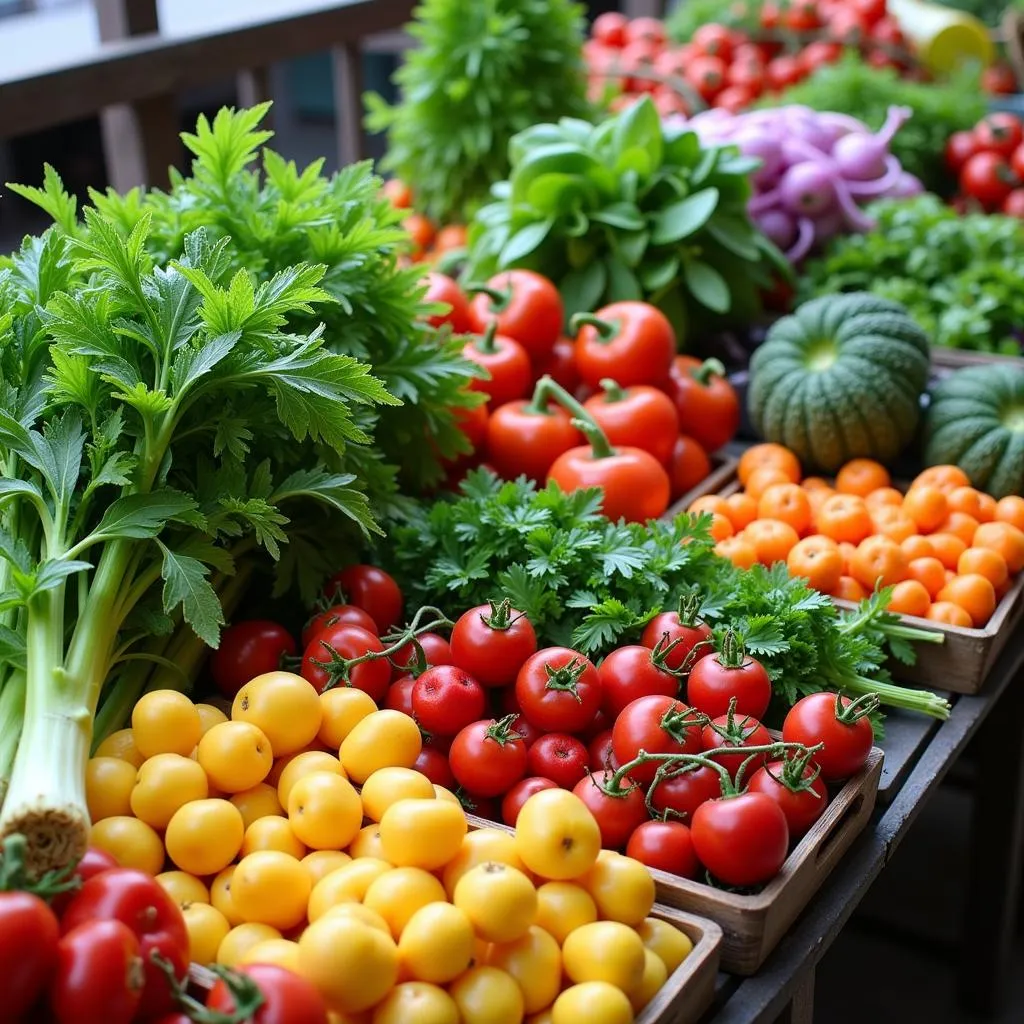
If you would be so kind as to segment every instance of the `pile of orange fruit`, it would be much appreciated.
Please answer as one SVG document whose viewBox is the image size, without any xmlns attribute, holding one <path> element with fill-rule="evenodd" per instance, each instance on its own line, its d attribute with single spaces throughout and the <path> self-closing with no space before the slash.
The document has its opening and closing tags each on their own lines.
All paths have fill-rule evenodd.
<svg viewBox="0 0 1024 1024">
<path fill-rule="evenodd" d="M 710 513 L 717 552 L 741 567 L 785 561 L 792 574 L 806 578 L 814 588 L 838 598 L 859 601 L 878 586 L 892 586 L 890 610 L 955 626 L 980 628 L 986 624 L 1024 565 L 1024 496 L 1009 496 L 998 500 L 972 487 L 964 471 L 953 465 L 933 466 L 921 472 L 904 492 L 894 487 L 886 467 L 869 459 L 854 459 L 842 467 L 832 481 L 819 477 L 804 477 L 798 457 L 783 446 L 767 442 L 745 450 L 736 472 L 742 488 L 728 495 L 706 495 L 695 500 L 688 511 Z"/>
<path fill-rule="evenodd" d="M 414 262 L 424 262 L 431 263 L 446 253 L 466 247 L 467 237 L 466 227 L 460 224 L 438 225 L 425 215 L 413 210 L 413 194 L 409 186 L 397 178 L 387 180 L 382 188 L 382 194 L 396 209 L 406 211 L 402 223 L 409 236 L 411 245 L 410 259 Z"/>
</svg>

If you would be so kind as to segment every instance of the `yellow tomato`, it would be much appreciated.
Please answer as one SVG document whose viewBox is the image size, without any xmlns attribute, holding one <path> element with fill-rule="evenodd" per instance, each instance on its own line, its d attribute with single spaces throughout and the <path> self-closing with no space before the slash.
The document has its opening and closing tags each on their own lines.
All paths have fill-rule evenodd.
<svg viewBox="0 0 1024 1024">
<path fill-rule="evenodd" d="M 151 756 L 138 770 L 136 782 L 130 797 L 132 814 L 158 830 L 165 829 L 174 814 L 179 808 L 192 801 L 203 800 L 208 797 L 208 780 L 202 767 L 195 761 L 177 754 L 170 753 Z"/>
<path fill-rule="evenodd" d="M 454 1000 L 444 989 L 428 983 L 413 981 L 397 985 L 374 1009 L 371 1024 L 460 1024 L 459 1010 Z"/>
<path fill-rule="evenodd" d="M 314 772 L 329 772 L 344 778 L 345 774 L 340 762 L 334 754 L 323 751 L 304 751 L 293 756 L 287 760 L 278 780 L 277 789 L 278 797 L 283 807 L 287 807 L 291 789 L 298 780 Z"/>
<path fill-rule="evenodd" d="M 264 941 L 281 938 L 280 932 L 270 925 L 254 922 L 241 924 L 232 928 L 221 943 L 217 953 L 217 962 L 225 966 L 232 967 L 240 963 L 241 959 L 250 948 Z"/>
<path fill-rule="evenodd" d="M 271 964 L 279 966 L 296 974 L 300 973 L 299 960 L 299 948 L 297 942 L 281 938 L 270 938 L 262 941 L 247 949 L 238 960 L 238 964 Z"/>
<path fill-rule="evenodd" d="M 462 1024 L 519 1024 L 523 1017 L 523 997 L 517 984 L 508 974 L 494 967 L 481 966 L 469 969 L 451 984 L 449 991 L 458 1008 Z"/>
<path fill-rule="evenodd" d="M 348 846 L 348 854 L 354 859 L 369 857 L 386 860 L 380 835 L 379 825 L 372 823 L 361 828 L 355 838 Z"/>
<path fill-rule="evenodd" d="M 302 857 L 302 862 L 309 872 L 314 887 L 323 877 L 335 870 L 348 864 L 352 859 L 350 855 L 342 851 L 314 851 Z"/>
<path fill-rule="evenodd" d="M 96 749 L 94 757 L 112 757 L 129 762 L 136 768 L 140 767 L 146 758 L 139 750 L 136 744 L 134 734 L 130 728 L 125 728 L 114 732 L 104 739 Z"/>
<path fill-rule="evenodd" d="M 175 753 L 188 757 L 199 741 L 202 730 L 201 720 L 195 706 L 187 696 L 175 690 L 156 690 L 144 694 L 136 704 L 132 712 L 132 731 L 137 749 L 147 758 L 162 753 Z"/>
<path fill-rule="evenodd" d="M 526 934 L 513 942 L 493 945 L 487 955 L 486 964 L 504 970 L 519 986 L 523 996 L 525 1012 L 529 1014 L 541 1011 L 551 1005 L 561 990 L 562 972 L 561 951 L 557 942 L 547 931 L 535 925 L 530 927 Z"/>
<path fill-rule="evenodd" d="M 560 881 L 578 878 L 593 866 L 601 849 L 601 833 L 596 821 L 584 803 L 568 790 L 550 789 L 534 794 L 524 803 L 516 823 L 516 849 L 527 868 L 543 878 Z"/>
<path fill-rule="evenodd" d="M 384 812 L 393 804 L 402 799 L 435 799 L 434 786 L 426 776 L 410 768 L 394 767 L 386 767 L 375 772 L 362 784 L 361 795 L 366 817 L 375 822 L 380 822 Z"/>
<path fill-rule="evenodd" d="M 380 875 L 370 883 L 363 898 L 364 905 L 377 911 L 387 922 L 396 940 L 401 934 L 406 924 L 416 911 L 430 903 L 444 901 L 446 897 L 443 887 L 436 877 L 423 869 L 412 867 L 396 867 Z"/>
<path fill-rule="evenodd" d="M 208 703 L 199 703 L 195 705 L 200 718 L 201 730 L 201 735 L 206 733 L 211 728 L 215 725 L 228 721 L 228 715 L 220 708 Z"/>
<path fill-rule="evenodd" d="M 245 835 L 241 812 L 226 799 L 212 798 L 188 803 L 176 811 L 168 824 L 165 837 L 168 855 L 179 869 L 198 876 L 214 875 L 221 871 L 235 859 L 241 847 Z"/>
<path fill-rule="evenodd" d="M 668 974 L 672 974 L 693 949 L 693 943 L 685 933 L 668 922 L 656 918 L 648 917 L 637 927 L 637 932 L 646 948 L 655 953 L 664 963 Z"/>
<path fill-rule="evenodd" d="M 295 835 L 288 820 L 282 817 L 268 816 L 256 820 L 246 829 L 240 853 L 242 857 L 260 850 L 276 850 L 287 854 L 299 860 L 307 854 L 306 848 Z"/>
<path fill-rule="evenodd" d="M 184 908 L 182 912 L 188 933 L 191 962 L 205 965 L 215 962 L 221 944 L 230 931 L 230 926 L 226 918 L 214 907 L 206 903 L 192 903 Z"/>
<path fill-rule="evenodd" d="M 316 986 L 331 1008 L 343 1012 L 359 1012 L 371 1008 L 383 999 L 396 983 L 398 974 L 398 954 L 394 941 L 378 929 L 353 920 L 327 917 L 310 924 L 299 939 L 300 973 Z"/>
<path fill-rule="evenodd" d="M 596 921 L 599 917 L 596 904 L 588 892 L 578 884 L 570 882 L 546 882 L 537 889 L 538 903 L 538 910 L 536 923 L 550 933 L 561 946 L 564 942 L 566 937 L 577 928 Z"/>
<path fill-rule="evenodd" d="M 231 885 L 236 867 L 235 865 L 231 865 L 216 875 L 210 885 L 210 903 L 223 914 L 233 928 L 246 922 L 238 911 L 234 904 L 231 891 Z"/>
<path fill-rule="evenodd" d="M 422 737 L 417 724 L 413 719 L 399 711 L 384 709 L 368 715 L 356 724 L 341 745 L 339 755 L 343 766 L 349 778 L 361 786 L 375 771 L 385 767 L 412 767 L 422 748 Z"/>
<path fill-rule="evenodd" d="M 491 828 L 481 828 L 467 833 L 463 838 L 458 852 L 444 867 L 442 879 L 449 897 L 454 893 L 455 886 L 461 877 L 470 869 L 488 861 L 507 864 L 526 873 L 526 869 L 516 849 L 514 834 Z"/>
<path fill-rule="evenodd" d="M 231 881 L 231 895 L 233 906 L 244 920 L 269 924 L 282 930 L 293 928 L 305 919 L 312 883 L 308 872 L 297 859 L 285 853 L 267 850 L 249 854 L 238 863 Z"/>
<path fill-rule="evenodd" d="M 316 738 L 321 725 L 323 713 L 319 694 L 307 680 L 293 673 L 282 671 L 274 671 L 256 677 L 238 691 L 233 701 L 231 716 L 233 720 L 250 722 L 262 730 L 269 739 L 275 756 L 280 757 L 299 751 Z"/>
<path fill-rule="evenodd" d="M 613 985 L 598 980 L 574 985 L 564 990 L 551 1007 L 551 1024 L 579 1024 L 584 1021 L 588 1024 L 633 1024 L 635 1019 L 631 1005 L 626 995 Z"/>
<path fill-rule="evenodd" d="M 579 881 L 593 897 L 602 918 L 616 921 L 636 927 L 648 916 L 655 900 L 655 886 L 653 878 L 647 867 L 638 861 L 609 850 L 602 850 L 592 868 Z"/>
<path fill-rule="evenodd" d="M 273 753 L 269 739 L 257 726 L 249 722 L 229 721 L 214 726 L 200 739 L 197 758 L 209 778 L 211 784 L 223 792 L 236 793 L 250 790 L 266 778 L 273 764 Z"/>
<path fill-rule="evenodd" d="M 298 779 L 290 791 L 288 802 L 288 818 L 297 837 L 310 849 L 343 849 L 354 839 L 362 824 L 362 805 L 359 795 L 346 778 L 330 772 L 315 771 Z"/>
<path fill-rule="evenodd" d="M 308 918 L 311 922 L 317 920 L 330 908 L 341 903 L 356 902 L 362 901 L 370 885 L 375 879 L 392 870 L 393 866 L 385 861 L 371 858 L 363 858 L 352 862 L 326 875 L 316 883 L 311 892 L 308 907 Z"/>
<path fill-rule="evenodd" d="M 330 908 L 323 914 L 321 919 L 329 917 L 357 921 L 380 930 L 389 936 L 391 935 L 390 928 L 382 916 L 376 911 L 359 903 L 342 903 Z"/>
<path fill-rule="evenodd" d="M 92 821 L 96 822 L 109 817 L 131 815 L 131 794 L 136 781 L 137 769 L 130 761 L 111 756 L 98 756 L 90 759 L 86 768 L 85 786 L 87 806 Z"/>
<path fill-rule="evenodd" d="M 455 794 L 450 790 L 435 783 L 433 787 L 436 800 L 437 799 L 457 804 L 461 807 L 461 802 Z"/>
<path fill-rule="evenodd" d="M 95 822 L 90 831 L 89 844 L 110 853 L 121 867 L 133 868 L 154 876 L 162 871 L 165 858 L 163 843 L 158 833 L 149 825 L 131 816 L 114 816 Z"/>
<path fill-rule="evenodd" d="M 567 976 L 575 983 L 594 981 L 606 982 L 628 993 L 636 989 L 642 981 L 645 965 L 645 947 L 636 931 L 618 922 L 599 921 L 576 928 L 566 939 L 562 948 L 564 969 Z"/>
<path fill-rule="evenodd" d="M 399 938 L 398 949 L 402 976 L 422 981 L 443 984 L 453 980 L 469 968 L 473 960 L 476 939 L 470 919 L 464 911 L 447 902 L 434 902 L 422 906 L 408 918 Z"/>
<path fill-rule="evenodd" d="M 666 982 L 668 974 L 665 964 L 658 955 L 645 947 L 645 966 L 642 980 L 639 986 L 628 994 L 633 1010 L 638 1014 L 650 1002 Z"/>
<path fill-rule="evenodd" d="M 317 738 L 325 747 L 337 751 L 356 724 L 377 710 L 377 706 L 369 695 L 363 691 L 353 687 L 337 686 L 323 692 L 320 696 L 322 711 L 322 719 Z"/>
<path fill-rule="evenodd" d="M 455 886 L 452 902 L 467 913 L 478 936 L 490 942 L 511 942 L 523 936 L 537 918 L 537 895 L 533 885 L 524 873 L 511 866 L 494 862 L 486 862 L 467 871 Z"/>
<path fill-rule="evenodd" d="M 210 903 L 210 892 L 202 880 L 186 872 L 174 870 L 163 872 L 157 875 L 155 879 L 174 901 L 181 907 L 194 903 Z"/>
<path fill-rule="evenodd" d="M 277 791 L 275 787 L 268 784 L 264 781 L 251 788 L 233 794 L 230 798 L 230 802 L 236 806 L 242 814 L 243 822 L 246 828 L 254 821 L 267 816 L 284 816 L 284 810 L 278 798 Z"/>
<path fill-rule="evenodd" d="M 548 1008 L 538 1013 L 530 1015 L 525 1018 L 525 1024 L 552 1024 L 551 1010 Z"/>
<path fill-rule="evenodd" d="M 468 829 L 465 813 L 462 808 L 444 801 L 439 801 L 432 797 L 428 799 L 402 799 L 394 803 L 384 812 L 379 825 L 384 858 L 397 866 L 416 866 L 432 871 L 441 868 L 457 854 Z"/>
</svg>

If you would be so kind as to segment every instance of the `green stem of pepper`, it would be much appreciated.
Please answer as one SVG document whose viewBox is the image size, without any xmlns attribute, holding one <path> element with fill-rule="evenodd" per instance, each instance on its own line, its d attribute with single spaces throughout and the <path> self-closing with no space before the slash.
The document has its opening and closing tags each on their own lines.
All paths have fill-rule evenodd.
<svg viewBox="0 0 1024 1024">
<path fill-rule="evenodd" d="M 697 382 L 703 386 L 708 386 L 712 377 L 726 377 L 726 368 L 718 359 L 710 358 L 702 362 L 701 366 L 695 368 L 691 371 L 691 375 Z"/>
<path fill-rule="evenodd" d="M 610 404 L 622 401 L 627 397 L 627 390 L 623 388 L 614 380 L 610 378 L 604 378 L 599 382 L 604 392 L 603 398 L 604 402 Z"/>
<path fill-rule="evenodd" d="M 606 320 L 598 317 L 593 314 L 580 312 L 574 315 L 570 320 L 569 326 L 571 334 L 575 337 L 582 326 L 586 325 L 594 328 L 598 335 L 599 340 L 605 343 L 613 341 L 621 332 L 622 324 L 619 320 Z"/>
<path fill-rule="evenodd" d="M 616 452 L 603 431 L 586 408 L 566 390 L 559 385 L 547 374 L 538 380 L 530 407 L 546 407 L 551 400 L 566 409 L 573 417 L 573 425 L 584 434 L 592 447 L 594 458 L 598 460 L 614 456 Z"/>
</svg>

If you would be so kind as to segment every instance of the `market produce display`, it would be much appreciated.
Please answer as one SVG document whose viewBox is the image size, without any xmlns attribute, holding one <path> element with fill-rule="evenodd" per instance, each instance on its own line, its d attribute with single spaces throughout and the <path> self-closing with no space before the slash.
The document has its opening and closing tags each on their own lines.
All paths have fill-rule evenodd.
<svg viewBox="0 0 1024 1024">
<path fill-rule="evenodd" d="M 961 194 L 955 202 L 964 207 L 979 206 L 987 212 L 999 211 L 1018 218 L 1024 216 L 1024 180 L 1020 177 L 1024 169 L 1024 124 L 1017 116 L 1007 113 L 991 113 L 970 130 L 953 133 L 947 141 L 945 155 L 950 170 L 958 176 Z"/>
</svg>

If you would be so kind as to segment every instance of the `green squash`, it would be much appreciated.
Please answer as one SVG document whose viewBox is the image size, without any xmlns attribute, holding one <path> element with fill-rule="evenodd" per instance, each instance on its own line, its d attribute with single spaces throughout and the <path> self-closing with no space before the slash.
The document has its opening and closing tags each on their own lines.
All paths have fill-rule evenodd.
<svg viewBox="0 0 1024 1024">
<path fill-rule="evenodd" d="M 932 389 L 925 424 L 924 460 L 926 465 L 956 464 L 967 474 L 973 486 L 998 498 L 1013 494 L 1024 494 L 1024 367 L 1008 364 L 987 364 L 960 369 L 942 380 Z"/>
<path fill-rule="evenodd" d="M 884 462 L 895 457 L 912 442 L 921 416 L 921 400 L 929 375 L 929 346 L 927 336 L 900 304 L 861 292 L 818 297 L 800 306 L 794 313 L 777 321 L 752 357 L 747 401 L 752 424 L 765 440 L 781 443 L 796 453 L 804 467 L 833 472 L 854 457 L 865 457 Z"/>
</svg>

